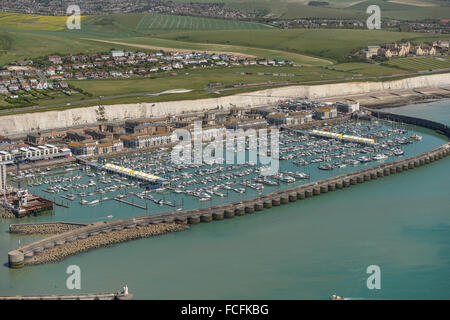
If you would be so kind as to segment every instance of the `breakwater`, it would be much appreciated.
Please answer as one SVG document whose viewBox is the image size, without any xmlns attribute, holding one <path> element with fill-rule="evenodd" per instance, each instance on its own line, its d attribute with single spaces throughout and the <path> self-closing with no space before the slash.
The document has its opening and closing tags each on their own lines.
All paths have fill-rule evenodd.
<svg viewBox="0 0 450 320">
<path fill-rule="evenodd" d="M 366 108 L 366 110 L 370 111 L 372 115 L 378 118 L 392 121 L 399 122 L 422 127 L 437 131 L 439 133 L 443 134 L 450 139 L 450 127 L 435 121 L 428 120 L 414 117 L 385 112 L 380 111 L 372 109 Z"/>
<path fill-rule="evenodd" d="M 188 226 L 186 224 L 170 222 L 150 221 L 140 218 L 132 219 L 120 220 L 108 223 L 104 222 L 96 223 L 47 238 L 22 247 L 9 253 L 9 263 L 10 267 L 21 267 L 25 265 L 33 265 L 58 261 L 63 259 L 68 256 L 94 249 L 118 243 L 154 236 L 162 235 L 167 233 L 185 230 Z M 168 219 L 163 220 L 168 221 Z"/>
<path fill-rule="evenodd" d="M 14 224 L 10 224 L 9 229 L 9 233 L 22 234 L 57 234 L 67 232 L 78 228 L 87 226 L 87 224 L 80 223 L 60 222 L 45 222 L 41 223 L 28 223 Z"/>
<path fill-rule="evenodd" d="M 62 295 L 46 295 L 38 296 L 40 295 L 30 296 L 0 296 L 0 301 L 5 300 L 133 300 L 133 294 L 121 292 L 116 293 L 98 293 L 94 294 Z"/>
</svg>

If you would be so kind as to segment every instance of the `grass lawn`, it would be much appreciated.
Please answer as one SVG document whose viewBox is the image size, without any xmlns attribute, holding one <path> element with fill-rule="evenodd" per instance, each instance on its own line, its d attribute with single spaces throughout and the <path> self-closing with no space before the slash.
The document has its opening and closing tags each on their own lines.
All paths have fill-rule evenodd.
<svg viewBox="0 0 450 320">
<path fill-rule="evenodd" d="M 135 93 L 157 93 L 172 89 L 180 89 L 203 90 L 212 82 L 220 82 L 226 86 L 241 83 L 262 83 L 270 81 L 275 82 L 280 82 L 287 81 L 298 82 L 336 79 L 340 77 L 352 75 L 350 73 L 346 73 L 320 68 L 278 67 L 240 67 L 213 69 L 202 69 L 178 71 L 176 76 L 171 76 L 167 74 L 155 74 L 155 79 L 145 78 L 101 80 L 92 80 L 70 81 L 69 83 L 86 91 L 91 93 L 95 96 L 111 96 Z M 290 74 L 295 74 L 295 76 L 273 76 L 257 75 L 257 73 Z M 254 74 L 240 74 L 241 72 Z"/>
<path fill-rule="evenodd" d="M 396 67 L 400 69 L 412 71 L 419 71 L 436 70 L 450 68 L 450 62 L 447 58 L 433 57 L 408 57 L 404 58 L 400 58 L 392 59 L 382 65 L 384 65 Z"/>
<path fill-rule="evenodd" d="M 233 31 L 220 32 L 216 31 L 167 32 L 153 35 L 150 35 L 154 37 L 185 42 L 229 45 L 253 48 L 268 49 L 301 54 L 335 60 L 342 60 L 355 50 L 363 48 L 369 45 L 377 45 L 404 40 L 410 40 L 414 42 L 421 43 L 437 39 L 447 39 L 449 36 L 441 35 L 431 35 L 427 34 L 370 30 L 353 30 L 319 29 L 314 30 L 298 29 L 283 30 L 279 29 L 271 29 L 273 30 Z M 142 38 L 143 43 L 146 38 Z"/>
<path fill-rule="evenodd" d="M 135 50 L 135 48 L 125 46 L 115 45 L 73 38 L 66 38 L 61 35 L 49 34 L 37 32 L 31 32 L 4 30 L 0 30 L 0 66 L 22 59 L 32 59 L 38 57 L 52 54 L 85 53 L 108 52 L 113 47 L 131 50 Z"/>
<path fill-rule="evenodd" d="M 136 27 L 139 30 L 233 30 L 240 29 L 238 30 L 259 29 L 269 29 L 270 27 L 263 24 L 229 20 L 198 17 L 186 16 L 181 16 L 151 13 L 143 16 L 138 23 Z"/>
<path fill-rule="evenodd" d="M 343 63 L 335 65 L 329 67 L 329 69 L 354 73 L 361 74 L 365 76 L 386 76 L 396 74 L 403 74 L 408 72 L 405 70 L 401 70 L 394 68 L 390 66 L 381 65 L 377 65 L 370 63 Z"/>
</svg>

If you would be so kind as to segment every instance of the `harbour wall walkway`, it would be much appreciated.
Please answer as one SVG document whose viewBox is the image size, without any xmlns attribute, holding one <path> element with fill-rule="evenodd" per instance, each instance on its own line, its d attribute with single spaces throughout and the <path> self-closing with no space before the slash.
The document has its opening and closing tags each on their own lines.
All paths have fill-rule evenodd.
<svg viewBox="0 0 450 320">
<path fill-rule="evenodd" d="M 445 135 L 446 137 L 450 139 L 450 126 L 442 124 L 438 122 L 419 118 L 386 112 L 379 111 L 374 109 L 364 108 L 369 111 L 370 111 L 372 115 L 378 118 L 398 122 L 419 126 L 434 130 L 440 133 Z"/>
<path fill-rule="evenodd" d="M 32 296 L 0 296 L 0 301 L 7 300 L 133 300 L 133 295 L 129 293 L 125 294 L 126 293 L 99 293 L 97 294 L 89 294 L 67 295 L 46 295 L 38 296 L 40 295 Z"/>
<path fill-rule="evenodd" d="M 87 226 L 89 224 L 66 222 L 41 222 L 37 223 L 30 223 L 10 224 L 9 229 L 9 233 L 24 234 L 54 234 L 66 232 L 74 229 Z"/>
<path fill-rule="evenodd" d="M 262 210 L 330 192 L 413 169 L 436 161 L 448 156 L 450 152 L 450 141 L 432 150 L 390 163 L 383 164 L 354 172 L 302 185 L 276 192 L 241 201 L 204 208 L 137 217 L 109 222 L 101 222 L 93 224 L 37 241 L 9 252 L 8 256 L 9 266 L 13 268 L 19 268 L 32 263 L 35 258 L 53 248 L 92 238 L 100 234 L 108 234 L 119 230 L 145 228 L 150 225 L 173 224 L 192 225 L 204 222 L 218 221 L 257 212 Z M 422 119 L 421 125 L 448 133 L 446 126 L 433 124 L 434 122 Z M 416 118 L 403 117 L 401 122 L 416 121 Z"/>
</svg>

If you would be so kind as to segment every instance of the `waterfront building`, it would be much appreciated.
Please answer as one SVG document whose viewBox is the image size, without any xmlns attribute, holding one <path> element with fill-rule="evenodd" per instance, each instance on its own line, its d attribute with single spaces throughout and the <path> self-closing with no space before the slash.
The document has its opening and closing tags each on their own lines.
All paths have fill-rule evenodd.
<svg viewBox="0 0 450 320">
<path fill-rule="evenodd" d="M 120 139 L 123 143 L 124 147 L 129 148 L 135 149 L 146 148 L 155 146 L 159 146 L 168 144 L 172 142 L 171 134 L 165 134 L 143 135 L 133 135 L 121 136 Z"/>
<path fill-rule="evenodd" d="M 69 144 L 69 147 L 73 154 L 76 155 L 93 156 L 96 148 L 96 143 L 84 143 L 74 142 Z"/>
<path fill-rule="evenodd" d="M 93 137 L 89 135 L 74 131 L 68 131 L 66 137 L 69 140 L 79 142 L 83 142 L 92 141 L 93 139 Z"/>
<path fill-rule="evenodd" d="M 314 117 L 318 120 L 323 120 L 335 118 L 337 117 L 337 109 L 334 107 L 321 107 L 315 111 L 315 113 Z"/>
<path fill-rule="evenodd" d="M 348 101 L 344 102 L 338 102 L 335 104 L 338 111 L 341 112 L 348 113 L 352 113 L 356 112 L 360 110 L 360 106 L 359 102 L 351 102 Z"/>
<path fill-rule="evenodd" d="M 69 149 L 60 149 L 52 144 L 46 144 L 42 146 L 32 147 L 28 146 L 13 150 L 10 152 L 11 160 L 18 158 L 22 160 L 35 161 L 48 159 L 59 158 L 69 156 L 71 156 L 71 153 Z"/>
<path fill-rule="evenodd" d="M 122 151 L 124 146 L 123 142 L 120 140 L 108 140 L 104 141 L 99 141 L 82 143 L 78 142 L 74 142 L 69 144 L 69 148 L 74 155 L 91 156 L 114 153 Z"/>
<path fill-rule="evenodd" d="M 312 114 L 305 112 L 293 112 L 285 113 L 279 112 L 281 113 L 276 113 L 270 114 L 266 116 L 267 122 L 272 125 L 293 125 L 304 124 L 304 123 L 312 121 Z"/>
<path fill-rule="evenodd" d="M 267 122 L 263 119 L 243 119 L 239 121 L 237 120 L 233 121 L 229 121 L 226 125 L 226 129 L 237 130 L 241 129 L 245 130 L 250 129 L 261 129 L 267 127 Z"/>
<path fill-rule="evenodd" d="M 5 151 L 0 151 L 0 162 L 5 162 L 12 163 L 13 157 L 12 159 L 12 155 L 9 152 Z"/>
</svg>

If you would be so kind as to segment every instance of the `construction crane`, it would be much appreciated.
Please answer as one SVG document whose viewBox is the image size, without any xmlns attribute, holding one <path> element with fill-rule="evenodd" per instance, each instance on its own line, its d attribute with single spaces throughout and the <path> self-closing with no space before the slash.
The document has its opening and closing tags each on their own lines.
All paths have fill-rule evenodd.
<svg viewBox="0 0 450 320">
<path fill-rule="evenodd" d="M 19 172 L 20 172 L 20 163 L 23 162 L 21 156 L 16 155 L 14 161 L 16 165 L 17 173 L 17 177 L 18 189 L 21 189 L 21 180 Z"/>
</svg>

